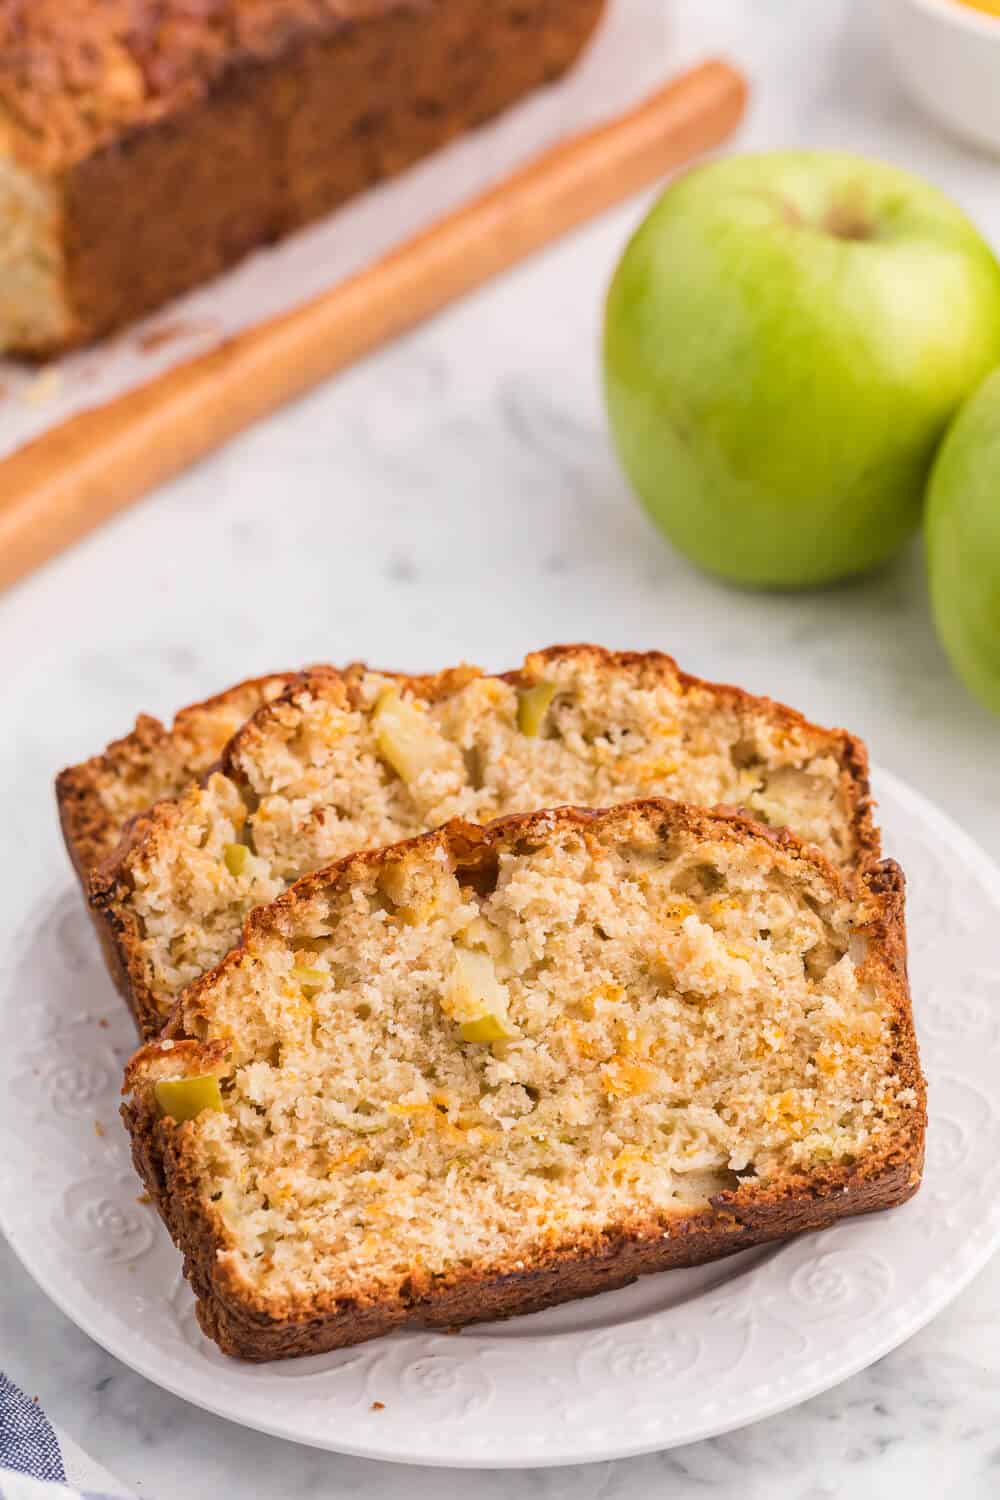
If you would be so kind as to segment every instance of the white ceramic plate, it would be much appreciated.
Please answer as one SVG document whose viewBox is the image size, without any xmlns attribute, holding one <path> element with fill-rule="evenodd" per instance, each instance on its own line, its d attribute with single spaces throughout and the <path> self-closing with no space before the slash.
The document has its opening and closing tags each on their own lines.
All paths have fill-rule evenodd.
<svg viewBox="0 0 1000 1500">
<path fill-rule="evenodd" d="M 883 24 L 889 49 L 899 76 L 913 98 L 934 120 L 978 146 L 1000 152 L 1000 18 L 965 5 L 959 0 L 881 0 Z"/>
<path fill-rule="evenodd" d="M 956 826 L 915 793 L 884 773 L 877 777 L 886 847 L 908 872 L 912 987 L 923 1058 L 929 1078 L 931 1122 L 924 1187 L 904 1208 L 691 1271 L 667 1272 L 623 1290 L 527 1317 L 450 1336 L 432 1332 L 400 1335 L 332 1354 L 256 1367 L 227 1360 L 200 1334 L 174 1250 L 151 1208 L 140 1203 L 117 1110 L 121 1065 L 131 1043 L 130 1025 L 107 980 L 78 895 L 68 881 L 36 910 L 0 977 L 0 1055 L 9 1080 L 0 1091 L 0 1223 L 27 1268 L 69 1317 L 120 1360 L 176 1394 L 234 1421 L 302 1443 L 380 1459 L 443 1465 L 494 1467 L 567 1464 L 625 1456 L 703 1438 L 777 1412 L 835 1384 L 898 1345 L 958 1294 L 1000 1240 L 1000 871 Z"/>
</svg>

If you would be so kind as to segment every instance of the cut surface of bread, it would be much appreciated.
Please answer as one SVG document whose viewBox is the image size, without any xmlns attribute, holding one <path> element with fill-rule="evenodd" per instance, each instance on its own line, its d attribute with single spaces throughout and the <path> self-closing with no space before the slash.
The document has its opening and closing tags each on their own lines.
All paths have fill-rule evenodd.
<svg viewBox="0 0 1000 1500">
<path fill-rule="evenodd" d="M 480 124 L 570 68 L 599 21 L 605 0 L 530 0 L 512 5 L 486 0 L 0 0 L 0 347 L 39 357 L 93 339 L 224 270 L 252 250 L 291 232 Z"/>
<path fill-rule="evenodd" d="M 151 715 L 141 714 L 130 734 L 108 745 L 104 751 L 59 773 L 56 783 L 57 803 L 66 846 L 76 871 L 85 883 L 91 871 L 115 849 L 128 821 L 160 800 L 178 796 L 217 761 L 226 744 L 254 711 L 286 689 L 298 674 L 290 671 L 244 681 L 205 701 L 180 710 L 169 729 Z"/>
<path fill-rule="evenodd" d="M 116 958 L 117 978 L 145 1035 L 158 1031 L 180 991 L 218 961 L 236 941 L 247 912 L 277 897 L 292 880 L 356 850 L 392 843 L 460 817 L 475 822 L 560 804 L 606 806 L 646 795 L 668 796 L 698 805 L 737 805 L 765 823 L 789 827 L 820 848 L 846 873 L 878 854 L 863 745 L 844 731 L 823 730 L 771 701 L 688 677 L 664 654 L 612 653 L 593 646 L 556 647 L 529 656 L 519 671 L 498 678 L 464 666 L 433 677 L 399 677 L 360 667 L 305 675 L 253 716 L 228 745 L 219 773 L 137 819 L 127 840 L 94 879 L 91 895 Z"/>
<path fill-rule="evenodd" d="M 853 898 L 821 855 L 738 816 L 712 815 L 662 800 L 596 812 L 569 808 L 503 820 L 485 829 L 458 822 L 405 844 L 357 855 L 307 877 L 248 921 L 241 946 L 183 996 L 164 1032 L 129 1063 L 124 1110 L 137 1166 L 185 1258 L 204 1329 L 226 1352 L 255 1360 L 322 1351 L 411 1323 L 452 1325 L 536 1308 L 904 1200 L 920 1182 L 925 1101 L 906 985 L 901 873 L 890 862 L 867 867 Z"/>
</svg>

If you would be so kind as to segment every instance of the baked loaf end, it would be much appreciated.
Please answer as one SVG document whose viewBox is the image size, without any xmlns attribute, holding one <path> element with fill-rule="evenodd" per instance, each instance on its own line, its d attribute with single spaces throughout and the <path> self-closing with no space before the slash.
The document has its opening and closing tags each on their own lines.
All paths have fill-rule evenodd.
<svg viewBox="0 0 1000 1500">
<path fill-rule="evenodd" d="M 855 902 L 822 856 L 745 820 L 649 800 L 601 812 L 566 809 L 504 820 L 485 830 L 458 822 L 406 844 L 354 856 L 306 878 L 247 922 L 242 946 L 183 996 L 161 1039 L 145 1046 L 128 1065 L 124 1114 L 137 1166 L 184 1257 L 203 1328 L 227 1353 L 258 1360 L 324 1351 L 410 1324 L 450 1325 L 519 1313 L 623 1284 L 644 1272 L 691 1264 L 907 1199 L 920 1182 L 925 1121 L 924 1092 L 906 986 L 901 874 L 892 863 L 868 868 Z"/>
<path fill-rule="evenodd" d="M 40 356 L 92 339 L 216 274 L 250 250 L 283 236 L 498 112 L 571 66 L 601 17 L 603 0 L 201 0 L 0 0 L 0 348 Z"/>
<path fill-rule="evenodd" d="M 257 712 L 229 744 L 221 771 L 180 797 L 136 818 L 127 840 L 92 879 L 92 897 L 142 1033 L 156 1034 L 181 989 L 217 962 L 236 941 L 248 910 L 273 900 L 291 881 L 355 850 L 396 842 L 459 817 L 475 822 L 561 804 L 605 806 L 646 795 L 664 795 L 703 806 L 733 805 L 774 826 L 790 826 L 849 872 L 878 854 L 863 745 L 844 732 L 820 729 L 779 704 L 686 676 L 663 654 L 612 653 L 589 645 L 536 652 L 514 673 L 492 678 L 469 666 L 424 678 L 406 678 L 355 667 L 341 674 L 329 669 L 298 679 L 285 694 Z"/>
</svg>

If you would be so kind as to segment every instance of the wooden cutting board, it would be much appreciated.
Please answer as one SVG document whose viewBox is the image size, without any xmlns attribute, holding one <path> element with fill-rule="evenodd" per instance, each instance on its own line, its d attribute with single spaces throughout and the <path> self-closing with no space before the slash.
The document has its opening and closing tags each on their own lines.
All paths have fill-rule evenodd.
<svg viewBox="0 0 1000 1500">
<path fill-rule="evenodd" d="M 536 250 L 720 142 L 737 126 L 745 107 L 748 86 L 742 75 L 724 62 L 711 61 L 674 80 L 626 114 L 556 145 L 480 196 L 364 269 L 289 313 L 268 320 L 110 402 L 59 424 L 0 463 L 0 586 L 10 584 L 132 502 L 286 402 L 400 334 Z"/>
</svg>

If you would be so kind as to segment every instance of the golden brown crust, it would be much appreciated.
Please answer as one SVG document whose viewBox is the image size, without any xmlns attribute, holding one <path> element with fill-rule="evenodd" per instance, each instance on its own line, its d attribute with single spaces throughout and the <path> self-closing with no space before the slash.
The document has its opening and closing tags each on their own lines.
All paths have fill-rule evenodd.
<svg viewBox="0 0 1000 1500">
<path fill-rule="evenodd" d="M 132 764 L 148 762 L 154 747 L 160 748 L 170 733 L 160 721 L 146 714 L 139 714 L 130 734 L 109 744 L 104 751 L 83 762 L 63 769 L 56 777 L 55 788 L 60 825 L 66 847 L 77 876 L 85 887 L 91 869 L 114 848 L 121 831 L 101 799 L 100 789 L 107 780 L 122 778 Z"/>
<path fill-rule="evenodd" d="M 56 779 L 56 798 L 61 830 L 70 859 L 85 896 L 89 896 L 90 880 L 96 868 L 115 851 L 134 816 L 157 799 L 178 794 L 217 756 L 227 725 L 245 718 L 294 680 L 298 673 L 286 672 L 246 680 L 206 700 L 180 710 L 169 729 L 154 717 L 140 713 L 132 733 L 108 745 L 103 752 L 60 772 Z M 109 975 L 127 1003 L 131 1004 L 131 985 L 123 948 L 114 938 L 108 923 L 92 907 L 90 913 Z M 123 825 L 122 803 L 128 808 Z"/>
<path fill-rule="evenodd" d="M 201 1327 L 227 1353 L 255 1361 L 319 1353 L 406 1326 L 453 1326 L 523 1313 L 625 1284 L 641 1274 L 700 1263 L 787 1235 L 821 1228 L 848 1216 L 896 1206 L 919 1187 L 926 1125 L 925 1088 L 915 1039 L 906 973 L 902 875 L 889 861 L 865 870 L 859 899 L 860 927 L 869 947 L 861 971 L 877 982 L 892 1003 L 896 1068 L 918 1101 L 884 1147 L 851 1164 L 822 1164 L 761 1183 L 751 1179 L 713 1197 L 708 1208 L 636 1220 L 570 1243 L 545 1242 L 512 1263 L 480 1264 L 433 1277 L 414 1273 L 394 1297 L 374 1288 L 345 1298 L 330 1292 L 302 1302 L 268 1300 L 234 1271 L 223 1221 L 202 1199 L 189 1148 L 193 1126 L 157 1118 L 150 1085 L 162 1066 L 208 1072 L 222 1064 L 226 1044 L 195 1040 L 217 979 L 239 964 L 246 950 L 266 933 L 293 931 L 296 908 L 333 888 L 412 856 L 413 850 L 443 850 L 459 874 L 569 828 L 629 831 L 641 820 L 667 842 L 679 833 L 743 844 L 769 843 L 837 892 L 840 878 L 823 856 L 786 832 L 770 832 L 740 815 L 713 814 L 656 798 L 601 811 L 568 808 L 502 819 L 484 828 L 460 822 L 387 849 L 360 852 L 300 880 L 271 906 L 256 910 L 247 920 L 241 945 L 181 997 L 160 1039 L 141 1048 L 126 1068 L 122 1114 L 132 1139 L 133 1161 L 183 1256 L 197 1298 Z"/>
<path fill-rule="evenodd" d="M 140 922 L 128 899 L 130 885 L 129 858 L 142 848 L 147 837 L 162 837 L 176 820 L 177 803 L 169 800 L 157 804 L 127 823 L 115 851 L 92 870 L 85 884 L 85 891 L 105 961 L 114 984 L 125 1000 L 141 1037 L 154 1036 L 160 1028 L 162 1019 L 157 1002 L 147 983 L 140 948 L 143 935 Z"/>
<path fill-rule="evenodd" d="M 158 121 L 204 97 L 231 70 L 270 62 L 313 36 L 327 36 L 398 11 L 427 9 L 427 0 L 219 0 L 100 0 L 0 0 L 0 104 L 15 126 L 20 157 L 49 169 L 65 168 L 133 130 Z"/>
<path fill-rule="evenodd" d="M 170 729 L 151 715 L 139 714 L 134 729 L 88 760 L 62 770 L 56 778 L 56 798 L 62 832 L 73 867 L 85 889 L 92 870 L 116 849 L 129 818 L 163 797 L 176 796 L 214 761 L 223 743 L 207 736 L 199 720 L 209 725 L 216 715 L 223 724 L 245 719 L 299 676 L 299 671 L 274 673 L 243 681 L 203 701 L 178 710 Z M 117 801 L 134 803 L 127 818 L 116 816 L 105 794 L 113 784 Z M 124 790 L 133 787 L 136 795 L 129 799 Z"/>
<path fill-rule="evenodd" d="M 533 0 L 529 5 L 497 5 L 487 0 L 100 0 L 0 0 L 0 143 L 19 166 L 49 182 L 56 190 L 66 321 L 61 336 L 21 334 L 17 352 L 39 356 L 95 338 L 217 274 L 249 251 L 295 230 L 486 120 L 572 65 L 600 19 L 606 0 Z"/>
</svg>

